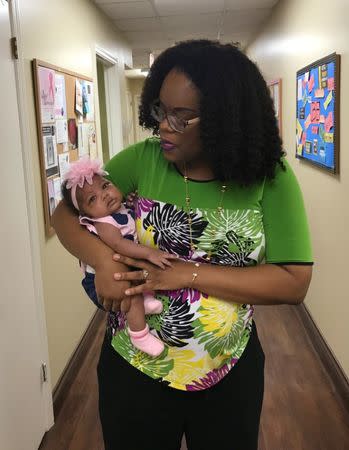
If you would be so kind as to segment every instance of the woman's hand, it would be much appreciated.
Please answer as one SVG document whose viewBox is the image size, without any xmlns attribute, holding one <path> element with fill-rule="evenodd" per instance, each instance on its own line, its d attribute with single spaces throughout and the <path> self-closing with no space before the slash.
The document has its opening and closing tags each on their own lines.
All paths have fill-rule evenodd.
<svg viewBox="0 0 349 450">
<path fill-rule="evenodd" d="M 114 273 L 114 278 L 115 280 L 143 282 L 143 283 L 129 288 L 124 292 L 128 296 L 139 294 L 152 290 L 172 290 L 181 289 L 189 286 L 191 280 L 194 267 L 192 264 L 177 259 L 171 260 L 171 267 L 168 267 L 164 270 L 145 260 L 141 260 L 135 259 L 121 255 L 115 254 L 113 257 L 114 260 L 130 266 L 138 268 L 139 270 L 127 272 L 120 272 Z"/>
<path fill-rule="evenodd" d="M 111 259 L 111 254 L 110 256 L 103 258 L 100 263 L 95 266 L 95 287 L 99 302 L 103 306 L 106 311 L 117 311 L 128 312 L 130 305 L 130 299 L 124 295 L 124 291 L 130 286 L 130 282 L 125 282 L 115 283 L 114 274 L 116 270 L 120 270 L 121 266 Z"/>
</svg>

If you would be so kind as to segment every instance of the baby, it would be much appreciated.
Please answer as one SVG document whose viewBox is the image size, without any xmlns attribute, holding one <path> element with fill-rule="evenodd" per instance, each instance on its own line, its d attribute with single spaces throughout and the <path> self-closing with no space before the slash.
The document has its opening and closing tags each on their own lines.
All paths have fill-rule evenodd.
<svg viewBox="0 0 349 450">
<path fill-rule="evenodd" d="M 147 260 L 164 269 L 171 264 L 169 260 L 176 257 L 165 252 L 138 244 L 134 219 L 122 203 L 123 195 L 110 181 L 105 178 L 106 173 L 98 160 L 92 160 L 85 157 L 71 164 L 69 171 L 65 175 L 62 187 L 62 193 L 65 200 L 79 215 L 80 224 L 85 225 L 90 232 L 97 234 L 102 241 L 116 252 L 131 257 Z M 151 334 L 145 320 L 145 314 L 158 314 L 163 310 L 162 302 L 154 298 L 153 292 L 149 292 L 144 295 L 137 295 L 131 298 L 131 306 L 126 315 L 129 335 L 132 343 L 136 348 L 154 357 L 162 353 L 164 345 L 158 338 Z M 85 277 L 94 277 L 94 271 L 90 266 L 85 266 Z"/>
</svg>

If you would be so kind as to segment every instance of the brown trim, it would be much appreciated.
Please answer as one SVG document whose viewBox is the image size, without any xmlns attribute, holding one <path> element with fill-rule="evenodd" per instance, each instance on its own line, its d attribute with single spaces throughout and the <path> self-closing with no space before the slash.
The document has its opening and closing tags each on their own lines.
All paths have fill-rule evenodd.
<svg viewBox="0 0 349 450">
<path fill-rule="evenodd" d="M 64 402 L 71 387 L 85 358 L 91 347 L 100 326 L 105 319 L 106 315 L 104 311 L 97 309 L 81 340 L 66 366 L 53 391 L 53 402 L 54 416 L 56 419 L 60 412 Z"/>
<path fill-rule="evenodd" d="M 325 340 L 307 308 L 303 303 L 299 307 L 295 308 L 296 313 L 301 321 L 309 337 L 309 339 L 319 357 L 330 380 L 333 386 L 333 392 L 346 410 L 349 411 L 349 381 L 345 374 Z"/>
<path fill-rule="evenodd" d="M 92 82 L 93 82 L 93 79 L 89 77 L 82 74 L 80 74 L 55 65 L 48 63 L 38 59 L 33 59 L 35 66 L 39 66 L 51 69 L 57 72 L 58 72 L 72 76 L 77 78 L 86 80 Z"/>
</svg>

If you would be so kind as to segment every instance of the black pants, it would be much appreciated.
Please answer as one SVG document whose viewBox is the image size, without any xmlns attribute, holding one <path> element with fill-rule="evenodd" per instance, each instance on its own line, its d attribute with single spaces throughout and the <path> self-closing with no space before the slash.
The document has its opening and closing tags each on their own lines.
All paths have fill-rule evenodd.
<svg viewBox="0 0 349 450">
<path fill-rule="evenodd" d="M 106 450 L 179 450 L 182 436 L 185 432 L 188 450 L 256 450 L 258 446 L 258 433 L 264 388 L 264 354 L 259 341 L 254 324 L 252 333 L 248 344 L 240 360 L 218 384 L 206 390 L 194 392 L 181 391 L 171 388 L 150 378 L 126 362 L 110 345 L 110 337 L 106 335 L 101 351 L 98 367 L 99 395 L 99 410 Z"/>
</svg>

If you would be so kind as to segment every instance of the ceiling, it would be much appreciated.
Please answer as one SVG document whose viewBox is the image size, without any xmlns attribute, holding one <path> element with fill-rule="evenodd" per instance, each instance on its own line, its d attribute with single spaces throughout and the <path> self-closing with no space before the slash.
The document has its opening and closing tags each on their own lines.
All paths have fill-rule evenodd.
<svg viewBox="0 0 349 450">
<path fill-rule="evenodd" d="M 179 40 L 201 38 L 218 39 L 222 42 L 240 42 L 242 48 L 246 46 L 249 40 L 271 12 L 272 8 L 279 0 L 93 0 L 96 5 L 108 16 L 112 19 L 116 26 L 124 35 L 132 47 L 134 68 L 145 68 L 149 66 L 149 53 L 156 55 Z"/>
</svg>

